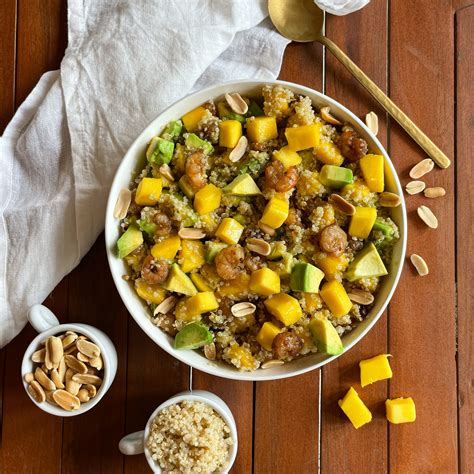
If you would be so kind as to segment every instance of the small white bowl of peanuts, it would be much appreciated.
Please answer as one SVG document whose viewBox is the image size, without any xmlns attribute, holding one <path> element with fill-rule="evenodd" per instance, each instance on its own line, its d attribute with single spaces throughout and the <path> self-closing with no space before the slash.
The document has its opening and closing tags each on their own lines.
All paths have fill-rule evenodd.
<svg viewBox="0 0 474 474">
<path fill-rule="evenodd" d="M 28 320 L 39 334 L 30 344 L 24 354 L 21 369 L 22 380 L 26 391 L 33 402 L 45 412 L 62 417 L 76 416 L 86 412 L 95 406 L 102 398 L 111 386 L 117 370 L 117 355 L 114 345 L 108 336 L 97 328 L 84 324 L 77 323 L 61 325 L 55 315 L 43 305 L 33 305 L 28 314 Z"/>
</svg>

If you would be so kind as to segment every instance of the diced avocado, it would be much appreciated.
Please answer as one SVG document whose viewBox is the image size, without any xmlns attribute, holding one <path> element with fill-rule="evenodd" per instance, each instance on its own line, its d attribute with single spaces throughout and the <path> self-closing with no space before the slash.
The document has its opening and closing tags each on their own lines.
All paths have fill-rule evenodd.
<svg viewBox="0 0 474 474">
<path fill-rule="evenodd" d="M 223 242 L 213 241 L 207 241 L 205 244 L 206 248 L 205 259 L 206 263 L 212 264 L 216 256 L 220 251 L 228 246 L 229 245 Z"/>
<path fill-rule="evenodd" d="M 198 216 L 196 212 L 190 208 L 191 210 L 188 214 L 183 220 L 182 223 L 183 227 L 192 227 L 198 220 Z"/>
<path fill-rule="evenodd" d="M 344 186 L 353 182 L 353 175 L 352 171 L 348 168 L 338 166 L 330 165 L 324 165 L 321 169 L 319 174 L 319 178 L 320 182 L 326 186 L 334 188 L 340 188 Z"/>
<path fill-rule="evenodd" d="M 362 278 L 376 277 L 386 275 L 388 274 L 385 266 L 376 248 L 373 243 L 369 243 L 359 252 L 349 266 L 345 274 L 345 277 L 348 281 L 352 282 Z"/>
<path fill-rule="evenodd" d="M 136 226 L 132 225 L 121 235 L 117 242 L 118 256 L 120 259 L 125 257 L 139 247 L 143 242 L 143 237 L 142 233 Z"/>
<path fill-rule="evenodd" d="M 391 226 L 385 223 L 378 218 L 377 218 L 372 228 L 372 230 L 376 230 L 381 231 L 384 235 L 384 236 L 390 240 L 391 240 L 392 236 L 393 236 L 394 230 Z"/>
<path fill-rule="evenodd" d="M 292 269 L 294 265 L 294 261 L 293 257 L 291 253 L 284 251 L 282 257 L 282 259 L 277 261 L 272 261 L 268 262 L 269 268 L 274 271 L 282 278 L 290 276 Z"/>
<path fill-rule="evenodd" d="M 291 290 L 299 292 L 318 293 L 321 280 L 325 277 L 324 273 L 319 269 L 309 263 L 297 263 L 292 270 L 290 280 L 290 286 Z"/>
<path fill-rule="evenodd" d="M 162 285 L 166 290 L 182 294 L 189 296 L 193 296 L 198 293 L 196 288 L 189 277 L 181 270 L 178 264 L 174 263 L 171 267 L 168 278 L 164 284 Z"/>
<path fill-rule="evenodd" d="M 175 336 L 174 347 L 177 349 L 196 349 L 205 345 L 210 344 L 213 340 L 213 334 L 205 325 L 199 322 L 193 322 L 183 327 Z"/>
<path fill-rule="evenodd" d="M 251 195 L 257 195 L 261 193 L 260 189 L 258 187 L 252 177 L 249 174 L 245 173 L 236 177 L 233 181 L 223 188 L 223 192 L 229 194 L 240 196 Z"/>
<path fill-rule="evenodd" d="M 164 164 L 168 164 L 172 159 L 174 150 L 174 142 L 164 139 L 160 137 L 153 137 L 147 149 L 146 154 L 147 159 L 150 164 L 154 164 L 160 166 Z"/>
<path fill-rule="evenodd" d="M 178 138 L 181 133 L 183 126 L 183 124 L 181 120 L 176 120 L 168 123 L 161 135 L 161 137 L 165 139 L 165 140 L 174 141 Z"/>
<path fill-rule="evenodd" d="M 316 316 L 309 322 L 309 328 L 313 338 L 314 343 L 317 347 L 319 351 L 331 355 L 337 355 L 343 353 L 344 347 L 341 338 L 332 324 L 327 318 Z"/>
<path fill-rule="evenodd" d="M 241 214 L 237 214 L 232 217 L 236 220 L 236 221 L 243 225 L 246 225 L 248 221 L 247 217 Z"/>
<path fill-rule="evenodd" d="M 139 219 L 137 222 L 141 231 L 145 232 L 148 236 L 152 237 L 155 233 L 157 227 L 155 223 L 142 219 Z"/>
<path fill-rule="evenodd" d="M 199 149 L 203 149 L 204 153 L 208 155 L 212 153 L 214 149 L 211 143 L 200 138 L 196 134 L 192 133 L 184 134 L 185 138 L 185 145 L 190 148 Z"/>
<path fill-rule="evenodd" d="M 253 116 L 260 116 L 264 115 L 264 113 L 262 109 L 256 102 L 252 100 L 249 105 L 247 114 L 246 114 L 248 117 Z"/>
<path fill-rule="evenodd" d="M 260 160 L 256 158 L 252 158 L 242 165 L 239 171 L 240 174 L 244 174 L 247 173 L 253 176 L 257 177 L 261 172 L 266 163 L 267 160 Z"/>
<path fill-rule="evenodd" d="M 194 197 L 195 193 L 193 188 L 188 179 L 184 174 L 178 181 L 178 185 L 181 190 L 188 199 L 192 200 Z"/>
<path fill-rule="evenodd" d="M 245 123 L 246 119 L 243 115 L 239 114 L 236 113 L 231 110 L 225 102 L 218 102 L 217 105 L 218 114 L 221 119 L 237 120 L 238 121 L 242 123 Z"/>
<path fill-rule="evenodd" d="M 267 258 L 269 260 L 278 260 L 282 258 L 286 252 L 287 248 L 285 242 L 283 241 L 275 241 L 270 244 L 271 248 L 271 251 Z"/>
</svg>

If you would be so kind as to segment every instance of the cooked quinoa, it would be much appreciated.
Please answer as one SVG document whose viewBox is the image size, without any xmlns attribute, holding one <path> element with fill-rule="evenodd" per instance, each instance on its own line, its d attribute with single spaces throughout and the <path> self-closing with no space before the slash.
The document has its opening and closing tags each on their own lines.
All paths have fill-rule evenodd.
<svg viewBox="0 0 474 474">
<path fill-rule="evenodd" d="M 233 442 L 228 425 L 214 409 L 203 402 L 191 401 L 184 401 L 165 408 L 153 419 L 148 437 L 146 442 L 146 446 L 153 459 L 165 474 L 189 474 L 196 473 L 208 474 L 222 472 L 228 464 Z"/>
<path fill-rule="evenodd" d="M 314 320 L 329 321 L 340 336 L 352 330 L 369 312 L 373 304 L 361 304 L 350 296 L 359 290 L 375 296 L 390 263 L 393 247 L 399 237 L 398 227 L 391 218 L 391 209 L 380 207 L 379 196 L 384 187 L 383 157 L 372 153 L 364 139 L 349 125 L 336 126 L 324 121 L 310 99 L 279 85 L 265 85 L 261 97 L 243 97 L 249 108 L 245 114 L 235 112 L 223 98 L 207 102 L 169 125 L 151 141 L 146 152 L 147 163 L 131 183 L 132 203 L 121 225 L 124 234 L 118 241 L 119 253 L 130 269 L 128 279 L 149 308 L 149 317 L 158 327 L 175 339 L 175 347 L 197 349 L 212 355 L 212 360 L 224 361 L 240 370 L 256 370 L 267 360 L 276 359 L 286 362 L 323 349 L 313 328 Z M 366 252 L 379 267 L 361 271 L 361 261 Z M 248 145 L 236 160 L 230 155 L 244 135 Z M 238 315 L 235 305 L 239 303 L 249 303 L 251 308 L 246 315 Z M 190 229 L 203 232 L 195 238 L 181 232 Z M 277 309 L 284 302 L 288 303 L 286 316 Z M 164 315 L 159 305 L 165 300 L 168 309 Z"/>
</svg>

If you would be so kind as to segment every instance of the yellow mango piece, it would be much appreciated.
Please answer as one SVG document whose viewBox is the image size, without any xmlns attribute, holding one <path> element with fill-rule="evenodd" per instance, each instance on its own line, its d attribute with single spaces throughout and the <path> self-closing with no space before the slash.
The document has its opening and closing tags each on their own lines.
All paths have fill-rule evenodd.
<svg viewBox="0 0 474 474">
<path fill-rule="evenodd" d="M 188 273 L 201 267 L 205 262 L 205 248 L 203 243 L 197 240 L 191 240 L 183 239 L 181 243 L 181 249 L 180 253 L 179 258 L 182 262 L 180 266 L 183 272 Z"/>
<path fill-rule="evenodd" d="M 374 192 L 384 192 L 384 159 L 382 155 L 368 154 L 362 158 L 359 162 L 362 173 L 365 181 L 369 189 Z"/>
<path fill-rule="evenodd" d="M 222 194 L 222 190 L 214 185 L 212 184 L 207 184 L 195 194 L 194 201 L 194 208 L 200 215 L 207 214 L 217 209 L 220 205 Z"/>
<path fill-rule="evenodd" d="M 247 136 L 250 142 L 259 143 L 268 141 L 274 139 L 278 137 L 278 133 L 276 119 L 275 117 L 259 116 L 257 117 L 248 118 L 246 122 L 247 130 Z"/>
<path fill-rule="evenodd" d="M 207 291 L 205 292 L 201 292 L 187 299 L 186 304 L 188 313 L 190 316 L 194 316 L 199 315 L 218 309 L 219 305 L 212 291 Z"/>
<path fill-rule="evenodd" d="M 173 158 L 173 163 L 174 163 L 176 167 L 176 171 L 179 176 L 183 175 L 185 171 L 186 156 L 185 151 L 185 146 L 181 144 L 177 143 L 179 144 L 176 144 L 174 153 Z"/>
<path fill-rule="evenodd" d="M 349 312 L 352 307 L 352 303 L 347 294 L 345 289 L 341 283 L 335 279 L 324 284 L 319 293 L 322 299 L 336 318 L 343 316 L 349 313 Z"/>
<path fill-rule="evenodd" d="M 239 240 L 244 229 L 244 226 L 242 225 L 236 220 L 232 218 L 224 218 L 215 233 L 215 236 L 224 242 L 230 244 L 237 244 Z"/>
<path fill-rule="evenodd" d="M 332 142 L 322 142 L 314 148 L 313 152 L 317 159 L 321 162 L 325 164 L 339 166 L 343 164 L 344 158 L 339 148 Z"/>
<path fill-rule="evenodd" d="M 185 127 L 188 132 L 194 132 L 197 128 L 198 124 L 203 117 L 206 113 L 206 108 L 200 106 L 185 114 L 182 118 L 183 123 Z"/>
<path fill-rule="evenodd" d="M 212 289 L 206 282 L 206 281 L 202 275 L 198 273 L 192 273 L 190 276 L 191 280 L 199 291 L 201 292 L 205 292 L 212 291 Z"/>
<path fill-rule="evenodd" d="M 287 169 L 292 166 L 296 166 L 300 164 L 302 160 L 301 156 L 295 151 L 291 149 L 286 145 L 279 150 L 273 152 L 273 156 L 283 164 L 285 169 Z"/>
<path fill-rule="evenodd" d="M 146 177 L 141 180 L 139 184 L 136 192 L 135 199 L 136 204 L 143 206 L 150 206 L 154 205 L 158 202 L 161 195 L 162 187 L 162 182 L 161 178 L 150 178 Z"/>
<path fill-rule="evenodd" d="M 227 349 L 226 354 L 225 354 L 232 364 L 238 368 L 242 370 L 252 370 L 256 369 L 258 365 L 250 350 L 246 347 L 240 346 L 235 343 L 231 347 Z"/>
<path fill-rule="evenodd" d="M 338 256 L 328 254 L 327 256 L 317 261 L 316 265 L 324 272 L 327 280 L 332 280 L 335 278 L 336 274 L 344 272 L 348 265 L 347 259 L 344 255 Z"/>
<path fill-rule="evenodd" d="M 307 312 L 312 314 L 321 308 L 322 302 L 321 298 L 320 298 L 319 294 L 313 293 L 301 293 L 301 297 L 304 301 L 304 307 L 306 311 Z"/>
<path fill-rule="evenodd" d="M 375 208 L 363 207 L 356 207 L 354 215 L 351 218 L 349 229 L 349 235 L 360 238 L 365 239 L 369 236 L 376 219 L 377 215 L 377 211 Z"/>
<path fill-rule="evenodd" d="M 274 338 L 283 331 L 280 328 L 274 324 L 270 322 L 265 322 L 257 334 L 256 339 L 263 348 L 268 351 L 272 351 L 272 345 Z"/>
<path fill-rule="evenodd" d="M 266 267 L 260 269 L 253 272 L 251 276 L 249 285 L 250 291 L 255 293 L 259 295 L 268 296 L 274 294 L 280 293 L 280 278 L 278 274 L 272 270 Z"/>
<path fill-rule="evenodd" d="M 145 280 L 141 279 L 137 279 L 135 282 L 135 289 L 140 298 L 148 302 L 156 304 L 160 304 L 164 300 L 166 295 L 166 291 L 158 284 L 154 285 L 148 284 Z"/>
<path fill-rule="evenodd" d="M 392 378 L 392 371 L 388 360 L 389 354 L 382 354 L 372 358 L 360 361 L 359 364 L 360 370 L 361 386 L 364 387 L 373 383 L 379 381 L 387 379 Z"/>
<path fill-rule="evenodd" d="M 175 306 L 174 312 L 176 320 L 181 321 L 188 322 L 197 321 L 201 319 L 201 314 L 194 314 L 194 315 L 190 313 L 187 305 L 188 299 L 183 299 L 177 303 L 176 308 Z"/>
<path fill-rule="evenodd" d="M 285 326 L 289 326 L 297 322 L 302 317 L 302 310 L 297 299 L 285 293 L 280 293 L 266 299 L 264 303 L 268 311 L 277 319 L 282 322 Z"/>
<path fill-rule="evenodd" d="M 275 196 L 270 199 L 265 208 L 262 216 L 260 221 L 264 224 L 267 225 L 273 229 L 277 229 L 284 223 L 288 216 L 289 212 L 289 204 L 287 200 Z"/>
<path fill-rule="evenodd" d="M 170 260 L 173 260 L 181 246 L 181 240 L 179 236 L 174 236 L 165 239 L 162 241 L 156 244 L 151 248 L 151 252 L 152 256 L 156 259 L 162 258 Z"/>
<path fill-rule="evenodd" d="M 243 273 L 236 278 L 232 280 L 226 282 L 221 286 L 219 287 L 218 292 L 221 296 L 246 296 L 249 292 L 250 275 Z"/>
<path fill-rule="evenodd" d="M 372 414 L 360 398 L 357 392 L 351 387 L 342 400 L 339 400 L 338 403 L 340 407 L 349 419 L 355 428 L 357 429 L 364 425 L 368 423 L 372 420 Z"/>
<path fill-rule="evenodd" d="M 299 151 L 319 146 L 320 142 L 321 125 L 317 123 L 318 124 L 306 125 L 298 127 L 292 127 L 286 128 L 285 133 L 288 143 L 289 148 L 295 151 Z"/>
<path fill-rule="evenodd" d="M 412 422 L 416 421 L 416 410 L 414 402 L 411 397 L 405 398 L 401 397 L 393 400 L 388 399 L 385 403 L 386 407 L 386 414 L 387 420 L 391 423 L 396 424 Z"/>
<path fill-rule="evenodd" d="M 220 134 L 219 135 L 219 145 L 223 147 L 234 148 L 237 144 L 239 140 L 242 135 L 242 125 L 239 121 L 235 120 L 226 120 L 220 122 L 219 125 Z"/>
</svg>

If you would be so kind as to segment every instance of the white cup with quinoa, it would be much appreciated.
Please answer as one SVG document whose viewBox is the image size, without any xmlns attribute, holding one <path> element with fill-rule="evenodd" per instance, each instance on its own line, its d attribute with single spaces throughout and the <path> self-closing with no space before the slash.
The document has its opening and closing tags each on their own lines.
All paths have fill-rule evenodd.
<svg viewBox="0 0 474 474">
<path fill-rule="evenodd" d="M 172 397 L 162 404 L 153 412 L 148 420 L 144 430 L 129 434 L 122 439 L 119 444 L 120 451 L 126 455 L 134 455 L 144 453 L 151 468 L 155 473 L 200 473 L 205 474 L 229 472 L 236 458 L 238 441 L 236 424 L 232 413 L 227 405 L 221 398 L 207 391 L 196 390 L 187 392 L 182 392 Z"/>
</svg>

